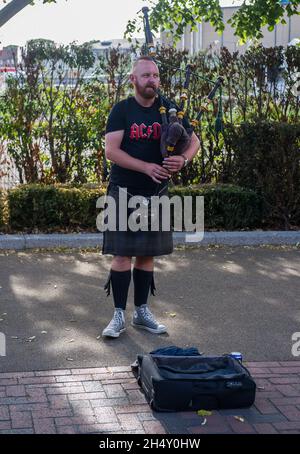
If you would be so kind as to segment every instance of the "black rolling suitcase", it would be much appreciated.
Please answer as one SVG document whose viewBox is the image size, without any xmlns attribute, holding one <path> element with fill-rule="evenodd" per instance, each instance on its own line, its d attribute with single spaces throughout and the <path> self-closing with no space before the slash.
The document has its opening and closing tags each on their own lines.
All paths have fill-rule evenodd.
<svg viewBox="0 0 300 454">
<path fill-rule="evenodd" d="M 239 361 L 228 355 L 219 357 L 191 356 L 172 356 L 147 354 L 149 355 L 138 355 L 136 362 L 132 365 L 132 369 L 145 395 L 148 402 L 155 411 L 177 411 L 207 409 L 205 410 L 250 407 L 255 399 L 256 385 L 249 372 Z"/>
</svg>

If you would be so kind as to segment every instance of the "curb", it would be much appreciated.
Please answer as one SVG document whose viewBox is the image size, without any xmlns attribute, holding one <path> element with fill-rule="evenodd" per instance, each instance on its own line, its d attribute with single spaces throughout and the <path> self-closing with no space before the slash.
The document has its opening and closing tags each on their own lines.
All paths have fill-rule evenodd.
<svg viewBox="0 0 300 454">
<path fill-rule="evenodd" d="M 183 232 L 175 232 L 173 235 L 174 245 L 181 245 L 197 247 L 201 247 L 211 245 L 248 246 L 271 245 L 291 245 L 296 246 L 300 241 L 300 231 L 261 231 L 239 232 L 206 232 L 197 234 L 187 234 Z M 55 248 L 59 247 L 74 248 L 87 248 L 102 247 L 103 233 L 93 233 L 57 234 L 0 234 L 0 250 L 22 250 L 38 248 Z"/>
</svg>

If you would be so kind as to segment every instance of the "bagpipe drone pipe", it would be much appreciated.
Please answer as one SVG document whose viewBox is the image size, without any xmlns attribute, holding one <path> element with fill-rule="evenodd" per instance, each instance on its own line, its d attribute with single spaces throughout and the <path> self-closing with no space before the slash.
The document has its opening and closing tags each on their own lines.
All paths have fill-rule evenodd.
<svg viewBox="0 0 300 454">
<path fill-rule="evenodd" d="M 198 125 L 204 112 L 207 112 L 209 103 L 213 100 L 218 90 L 220 94 L 218 112 L 216 120 L 216 129 L 217 135 L 222 129 L 222 88 L 223 78 L 219 76 L 215 82 L 208 79 L 194 74 L 195 66 L 191 64 L 187 64 L 185 70 L 185 78 L 183 86 L 183 90 L 180 97 L 180 103 L 177 107 L 174 103 L 174 107 L 170 108 L 167 115 L 165 104 L 171 104 L 162 94 L 160 90 L 157 91 L 160 98 L 160 111 L 162 118 L 161 151 L 163 157 L 182 154 L 189 146 L 191 142 L 191 138 L 194 130 Z M 186 105 L 188 98 L 188 91 L 191 78 L 195 76 L 213 84 L 213 87 L 209 93 L 205 104 L 201 106 L 196 118 L 190 121 L 190 127 L 186 129 L 183 125 L 182 121 L 186 114 Z M 148 14 L 149 8 L 144 6 L 142 9 L 147 53 L 159 67 L 160 63 L 156 56 L 156 52 L 153 39 L 153 35 L 150 28 L 149 18 Z"/>
</svg>

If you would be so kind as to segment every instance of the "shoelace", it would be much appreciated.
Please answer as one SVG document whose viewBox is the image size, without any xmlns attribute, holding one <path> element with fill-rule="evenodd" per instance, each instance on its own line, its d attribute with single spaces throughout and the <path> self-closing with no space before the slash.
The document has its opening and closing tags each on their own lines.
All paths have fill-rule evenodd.
<svg viewBox="0 0 300 454">
<path fill-rule="evenodd" d="M 114 329 L 114 327 L 120 327 L 118 326 L 122 325 L 123 321 L 122 313 L 118 311 L 116 312 L 115 312 L 112 320 L 111 321 L 111 325 Z"/>
<path fill-rule="evenodd" d="M 142 316 L 149 320 L 150 321 L 154 323 L 157 323 L 154 317 L 154 316 L 149 309 L 150 308 L 145 307 L 141 307 L 141 312 Z"/>
</svg>

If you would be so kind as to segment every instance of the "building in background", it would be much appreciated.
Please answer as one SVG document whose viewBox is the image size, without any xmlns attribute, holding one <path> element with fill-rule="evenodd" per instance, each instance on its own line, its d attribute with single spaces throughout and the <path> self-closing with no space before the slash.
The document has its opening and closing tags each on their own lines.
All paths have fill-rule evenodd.
<svg viewBox="0 0 300 454">
<path fill-rule="evenodd" d="M 182 39 L 178 43 L 176 47 L 181 50 L 186 49 L 192 54 L 197 53 L 198 51 L 207 49 L 212 45 L 217 51 L 221 47 L 227 47 L 231 53 L 238 50 L 242 53 L 250 46 L 250 41 L 242 46 L 238 44 L 239 38 L 234 35 L 234 30 L 227 22 L 240 7 L 237 3 L 241 4 L 241 2 L 229 0 L 226 5 L 222 7 L 225 27 L 224 31 L 221 36 L 216 32 L 211 24 L 203 22 L 198 25 L 198 30 L 191 32 L 190 28 L 187 28 Z M 260 41 L 264 47 L 287 46 L 293 40 L 300 37 L 300 15 L 294 15 L 290 18 L 285 15 L 286 24 L 276 24 L 272 32 L 268 31 L 267 26 L 264 27 L 262 31 L 264 36 Z M 161 40 L 163 45 L 167 45 L 172 43 L 172 38 L 168 37 L 165 32 L 161 32 Z M 285 4 L 289 2 L 283 0 L 282 3 Z M 234 2 L 234 6 L 230 5 Z"/>
<path fill-rule="evenodd" d="M 18 62 L 20 61 L 21 49 L 19 46 L 15 45 L 10 45 L 2 48 L 4 49 L 0 49 L 0 68 L 7 67 L 15 67 Z"/>
<path fill-rule="evenodd" d="M 16 67 L 20 60 L 21 52 L 21 48 L 16 45 L 9 45 L 0 50 L 0 93 L 4 91 L 5 86 L 5 82 L 8 75 L 14 75 L 16 72 Z"/>
<path fill-rule="evenodd" d="M 92 46 L 93 52 L 95 57 L 105 56 L 110 50 L 114 48 L 118 48 L 121 53 L 126 54 L 130 54 L 132 46 L 133 46 L 139 43 L 140 45 L 144 43 L 144 39 L 135 40 L 137 39 L 135 39 L 131 42 L 125 39 L 113 39 L 109 40 L 95 42 Z"/>
<path fill-rule="evenodd" d="M 138 46 L 140 49 L 145 43 L 145 39 L 143 38 L 132 39 L 132 43 L 125 39 L 114 39 L 102 41 L 95 42 L 92 47 L 93 54 L 95 58 L 95 67 L 97 64 L 97 62 L 100 57 L 104 57 L 113 49 L 118 49 L 121 54 L 129 55 L 133 61 L 135 57 L 135 52 L 132 52 L 132 47 Z M 95 68 L 91 68 L 91 69 L 87 71 L 86 76 L 88 78 L 92 76 L 94 69 Z M 160 39 L 154 39 L 154 44 L 157 45 L 160 43 Z"/>
</svg>

